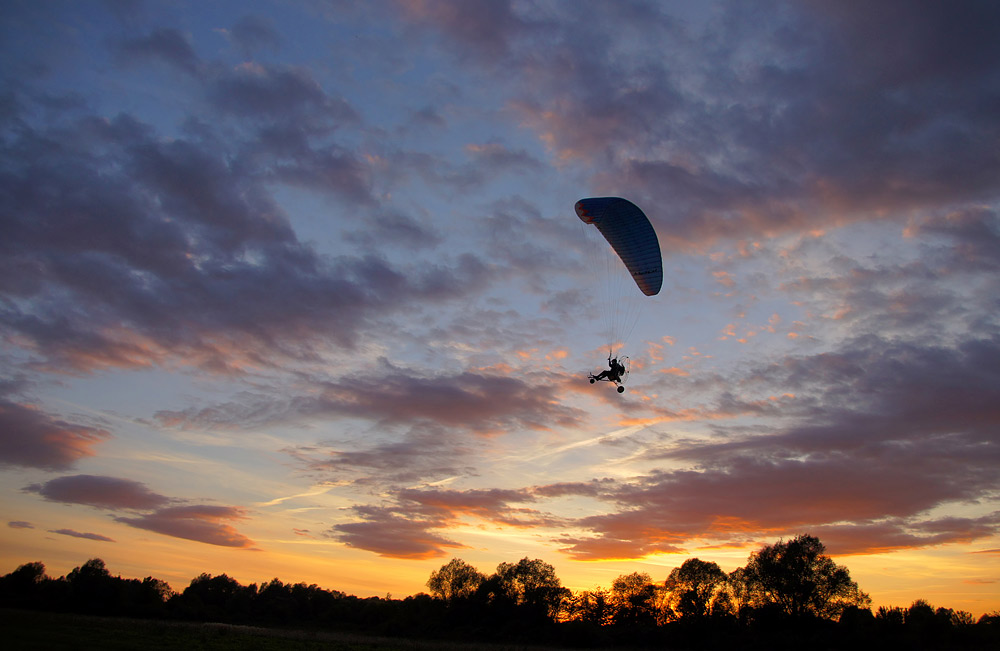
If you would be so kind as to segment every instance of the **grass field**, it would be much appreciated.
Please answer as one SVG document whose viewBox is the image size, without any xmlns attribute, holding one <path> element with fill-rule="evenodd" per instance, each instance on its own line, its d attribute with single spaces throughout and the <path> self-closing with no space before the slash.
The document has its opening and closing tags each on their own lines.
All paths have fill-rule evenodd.
<svg viewBox="0 0 1000 651">
<path fill-rule="evenodd" d="M 467 644 L 386 638 L 333 632 L 290 630 L 208 623 L 174 622 L 0 609 L 0 628 L 3 632 L 4 648 L 18 651 L 78 649 L 83 650 L 169 650 L 241 651 L 245 650 L 276 651 L 428 651 L 434 649 L 457 651 L 484 649 L 491 651 L 525 650 L 522 646 Z"/>
</svg>

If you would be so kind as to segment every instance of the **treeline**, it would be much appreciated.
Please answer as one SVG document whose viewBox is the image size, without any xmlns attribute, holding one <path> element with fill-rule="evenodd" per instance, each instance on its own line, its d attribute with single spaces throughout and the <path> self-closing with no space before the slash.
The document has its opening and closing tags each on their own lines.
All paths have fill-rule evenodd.
<svg viewBox="0 0 1000 651">
<path fill-rule="evenodd" d="M 817 538 L 803 536 L 762 547 L 751 555 L 746 566 L 726 574 L 717 564 L 692 558 L 670 572 L 666 580 L 655 582 L 646 572 L 619 576 L 609 587 L 575 593 L 562 586 L 551 564 L 525 558 L 516 563 L 502 563 L 489 576 L 457 558 L 432 573 L 427 583 L 429 591 L 402 599 L 362 598 L 304 583 L 287 584 L 277 580 L 245 586 L 225 574 L 198 576 L 179 594 L 157 578 L 133 579 L 112 576 L 101 559 L 93 559 L 56 580 L 47 576 L 42 562 L 27 563 L 0 578 L 0 606 L 101 615 L 210 621 L 267 626 L 316 628 L 431 639 L 546 644 L 583 647 L 746 648 L 871 648 L 886 646 L 916 648 L 1000 648 L 1000 611 L 975 619 L 969 612 L 933 607 L 921 599 L 906 607 L 870 609 L 871 600 L 852 580 L 846 567 L 835 565 Z"/>
</svg>

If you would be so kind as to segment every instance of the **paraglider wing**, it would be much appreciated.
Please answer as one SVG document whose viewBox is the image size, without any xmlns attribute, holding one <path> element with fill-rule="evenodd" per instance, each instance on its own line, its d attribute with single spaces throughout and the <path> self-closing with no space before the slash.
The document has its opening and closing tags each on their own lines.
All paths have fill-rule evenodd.
<svg viewBox="0 0 1000 651">
<path fill-rule="evenodd" d="M 661 253 L 656 233 L 648 219 L 640 209 L 628 200 L 614 197 L 583 198 L 575 204 L 576 213 L 583 222 L 595 225 L 625 265 L 640 290 L 647 296 L 655 295 L 661 290 L 663 276 Z"/>
</svg>

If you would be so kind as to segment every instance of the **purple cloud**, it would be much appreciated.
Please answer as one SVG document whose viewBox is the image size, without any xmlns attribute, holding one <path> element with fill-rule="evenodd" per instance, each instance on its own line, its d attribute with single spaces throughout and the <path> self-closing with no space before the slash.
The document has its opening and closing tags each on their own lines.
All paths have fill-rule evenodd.
<svg viewBox="0 0 1000 651">
<path fill-rule="evenodd" d="M 109 537 L 94 533 L 83 533 L 70 529 L 59 529 L 57 530 L 50 530 L 50 533 L 54 533 L 67 536 L 103 542 L 117 542 Z"/>
<path fill-rule="evenodd" d="M 10 528 L 21 529 L 34 529 L 34 525 L 32 523 L 24 521 L 11 521 L 7 523 Z"/>
<path fill-rule="evenodd" d="M 331 443 L 302 446 L 285 451 L 311 471 L 329 472 L 339 477 L 356 477 L 357 483 L 378 483 L 403 484 L 442 478 L 474 471 L 469 465 L 474 447 L 467 439 L 467 434 L 429 423 L 414 425 L 398 436 L 392 436 L 383 442 L 377 440 L 361 448 L 343 449 Z"/>
<path fill-rule="evenodd" d="M 331 531 L 331 535 L 343 544 L 375 553 L 381 556 L 393 558 L 422 559 L 435 558 L 446 554 L 446 550 L 466 548 L 466 545 L 451 540 L 433 531 L 442 525 L 438 522 L 404 517 L 389 509 L 367 506 L 354 507 L 355 512 L 363 518 L 361 521 L 335 525 Z"/>
<path fill-rule="evenodd" d="M 414 304 L 461 299 L 491 282 L 488 266 L 471 253 L 422 265 L 373 255 L 327 259 L 296 239 L 289 223 L 261 181 L 277 177 L 294 184 L 318 185 L 363 200 L 367 192 L 361 167 L 335 145 L 304 144 L 277 156 L 272 142 L 246 161 L 208 141 L 179 139 L 158 140 L 149 127 L 124 114 L 112 120 L 85 118 L 73 128 L 25 128 L 9 148 L 20 167 L 0 177 L 2 208 L 13 217 L 5 222 L 0 247 L 0 290 L 17 299 L 0 308 L 0 328 L 45 361 L 48 369 L 81 372 L 103 367 L 148 367 L 172 360 L 220 373 L 239 373 L 241 368 L 274 365 L 279 359 L 308 359 L 327 342 L 350 348 L 372 322 Z M 254 165 L 253 160 L 274 161 L 270 166 Z M 57 143 L 55 152 L 46 152 L 49 141 Z M 399 236 L 413 240 L 412 229 Z"/>
<path fill-rule="evenodd" d="M 246 64 L 233 71 L 213 79 L 208 88 L 210 101 L 217 109 L 244 117 L 252 117 L 256 119 L 279 119 L 283 123 L 291 124 L 304 117 L 317 120 L 320 124 L 331 119 L 334 123 L 355 122 L 360 117 L 344 100 L 331 98 L 313 78 L 307 70 L 296 68 L 283 68 L 252 64 Z"/>
<path fill-rule="evenodd" d="M 42 484 L 29 485 L 25 490 L 39 494 L 48 500 L 71 504 L 80 504 L 115 511 L 131 511 L 136 515 L 114 516 L 116 522 L 170 536 L 227 547 L 250 548 L 254 543 L 226 522 L 245 520 L 247 514 L 243 509 L 232 506 L 198 505 L 165 505 L 177 501 L 150 491 L 142 482 L 103 476 L 77 475 L 54 479 Z M 96 534 L 76 534 L 61 530 L 55 533 L 91 537 Z"/>
<path fill-rule="evenodd" d="M 988 109 L 997 93 L 997 45 L 982 28 L 998 21 L 997 8 L 985 2 L 960 12 L 944 11 L 934 2 L 891 3 L 875 13 L 847 4 L 773 2 L 766 21 L 760 11 L 730 3 L 700 26 L 686 25 L 656 7 L 638 3 L 627 8 L 591 5 L 585 13 L 572 9 L 545 23 L 531 24 L 528 16 L 501 22 L 497 37 L 505 44 L 520 38 L 532 44 L 503 61 L 526 79 L 511 104 L 560 156 L 594 165 L 593 185 L 628 193 L 650 209 L 669 251 L 729 239 L 801 231 L 893 214 L 916 205 L 941 207 L 998 196 L 1000 164 L 994 145 L 998 131 Z M 418 24 L 432 24 L 456 46 L 469 50 L 457 19 L 436 15 L 436 3 L 414 14 Z M 657 48 L 625 48 L 608 34 L 640 33 Z M 873 33 L 890 35 L 871 45 Z"/>
<path fill-rule="evenodd" d="M 272 19 L 255 15 L 246 15 L 237 20 L 229 32 L 233 40 L 245 55 L 259 50 L 268 48 L 275 49 L 282 44 L 283 39 L 276 30 Z"/>
<path fill-rule="evenodd" d="M 866 338 L 835 352 L 784 360 L 752 370 L 743 378 L 727 378 L 729 384 L 749 381 L 796 394 L 782 405 L 782 412 L 808 425 L 761 425 L 758 430 L 717 426 L 719 442 L 648 448 L 643 455 L 647 460 L 684 461 L 695 469 L 651 473 L 634 481 L 560 486 L 558 491 L 594 497 L 616 505 L 616 511 L 581 519 L 580 523 L 591 535 L 561 539 L 569 554 L 582 558 L 611 558 L 682 549 L 689 541 L 708 536 L 753 540 L 805 529 L 824 533 L 824 540 L 838 553 L 856 553 L 983 539 L 1000 530 L 995 514 L 969 518 L 936 518 L 928 514 L 950 503 L 979 503 L 998 489 L 995 466 L 1000 460 L 993 433 L 1000 424 L 999 342 L 994 339 L 967 341 L 955 348 L 921 347 Z M 732 410 L 724 394 L 720 394 L 718 410 Z"/>
<path fill-rule="evenodd" d="M 359 506 L 352 508 L 359 521 L 333 525 L 330 535 L 347 545 L 370 551 L 382 556 L 394 558 L 434 558 L 450 554 L 450 550 L 467 546 L 445 537 L 445 533 L 463 517 L 467 516 L 502 525 L 526 528 L 564 526 L 567 521 L 521 505 L 536 501 L 529 490 L 486 489 L 461 491 L 434 489 L 404 489 L 391 492 L 392 503 L 384 506 Z"/>
<path fill-rule="evenodd" d="M 280 422 L 295 422 L 308 418 L 360 417 L 389 425 L 416 423 L 433 423 L 442 427 L 473 431 L 488 435 L 512 426 L 540 429 L 576 424 L 581 414 L 577 409 L 562 405 L 556 398 L 557 388 L 539 386 L 514 377 L 467 372 L 449 375 L 425 376 L 392 366 L 386 362 L 380 371 L 366 376 L 318 383 L 319 395 L 298 397 L 287 401 L 268 401 L 260 396 L 254 396 L 252 405 L 230 404 L 204 409 L 179 412 L 159 412 L 156 417 L 165 424 L 174 426 L 227 427 Z"/>
<path fill-rule="evenodd" d="M 511 40 L 524 25 L 508 0 L 487 0 L 473 4 L 430 1 L 393 0 L 411 20 L 423 27 L 430 28 L 445 35 L 458 49 L 462 55 L 471 55 L 483 62 L 491 64 L 507 54 Z"/>
<path fill-rule="evenodd" d="M 748 544 L 807 530 L 821 536 L 835 554 L 859 554 L 988 539 L 1000 530 L 997 513 L 968 517 L 940 517 L 931 514 L 952 503 L 982 503 L 999 488 L 995 468 L 1000 459 L 993 433 L 1000 424 L 997 397 L 1000 393 L 1000 341 L 972 339 L 952 348 L 891 343 L 869 338 L 847 343 L 840 351 L 789 359 L 745 369 L 743 375 L 724 379 L 727 386 L 747 382 L 794 392 L 777 407 L 769 401 L 767 410 L 720 392 L 718 404 L 705 412 L 753 415 L 762 419 L 758 428 L 717 426 L 717 442 L 648 446 L 632 458 L 688 464 L 689 469 L 653 471 L 633 479 L 543 485 L 517 490 L 472 490 L 408 489 L 392 492 L 392 503 L 375 510 L 355 509 L 361 521 L 333 529 L 350 536 L 353 545 L 389 555 L 409 548 L 404 540 L 394 540 L 392 549 L 377 541 L 382 528 L 400 538 L 410 537 L 421 555 L 447 554 L 447 530 L 463 516 L 516 526 L 580 529 L 585 533 L 554 536 L 567 555 L 582 559 L 638 558 L 648 554 L 681 552 L 696 541 L 713 538 Z M 612 510 L 570 521 L 546 514 L 545 501 L 573 495 L 601 500 Z M 776 424 L 767 420 L 782 414 L 807 424 Z M 815 393 L 825 395 L 823 403 L 809 398 Z"/>
<path fill-rule="evenodd" d="M 996 211 L 980 207 L 952 212 L 914 224 L 906 231 L 909 236 L 928 235 L 937 235 L 945 238 L 953 245 L 948 255 L 942 262 L 953 269 L 969 272 L 991 272 L 1000 268 L 1000 216 Z"/>
<path fill-rule="evenodd" d="M 73 467 L 78 460 L 94 455 L 94 447 L 112 435 L 103 429 L 71 423 L 48 415 L 35 407 L 0 399 L 0 430 L 3 434 L 0 438 L 0 464 L 6 465 L 38 468 L 48 470 L 65 470 Z"/>
<path fill-rule="evenodd" d="M 254 542 L 225 522 L 242 520 L 246 518 L 245 510 L 231 506 L 189 505 L 162 508 L 151 513 L 132 517 L 119 516 L 114 519 L 123 524 L 169 536 L 220 546 L 239 548 L 251 548 Z"/>
<path fill-rule="evenodd" d="M 80 504 L 107 509 L 145 510 L 160 507 L 168 503 L 171 499 L 151 491 L 141 482 L 104 476 L 77 475 L 57 478 L 42 484 L 29 485 L 25 490 L 39 494 L 47 500 L 72 504 Z"/>
<path fill-rule="evenodd" d="M 358 229 L 345 234 L 344 239 L 358 244 L 368 250 L 376 251 L 390 245 L 411 251 L 434 247 L 444 242 L 444 237 L 431 226 L 425 225 L 412 216 L 396 212 L 386 212 L 374 216 L 373 223 L 368 225 L 363 229 Z"/>
<path fill-rule="evenodd" d="M 187 74 L 194 76 L 200 74 L 202 67 L 200 60 L 188 38 L 179 31 L 172 28 L 159 28 L 144 36 L 122 40 L 114 44 L 120 63 L 125 64 L 138 60 L 158 61 Z"/>
</svg>

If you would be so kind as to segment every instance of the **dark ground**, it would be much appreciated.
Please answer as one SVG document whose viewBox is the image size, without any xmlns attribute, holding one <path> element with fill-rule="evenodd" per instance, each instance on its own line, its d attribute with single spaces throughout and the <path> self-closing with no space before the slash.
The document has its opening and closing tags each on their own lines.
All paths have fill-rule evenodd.
<svg viewBox="0 0 1000 651">
<path fill-rule="evenodd" d="M 528 651 L 542 648 L 511 645 L 462 644 L 458 643 L 397 639 L 356 634 L 233 625 L 228 624 L 163 621 L 4 609 L 0 609 L 0 625 L 2 646 L 13 651 L 86 650 L 168 650 L 241 651 L 245 650 L 266 651 L 429 651 L 437 648 L 446 651 L 468 651 L 474 649 L 489 651 Z"/>
</svg>

